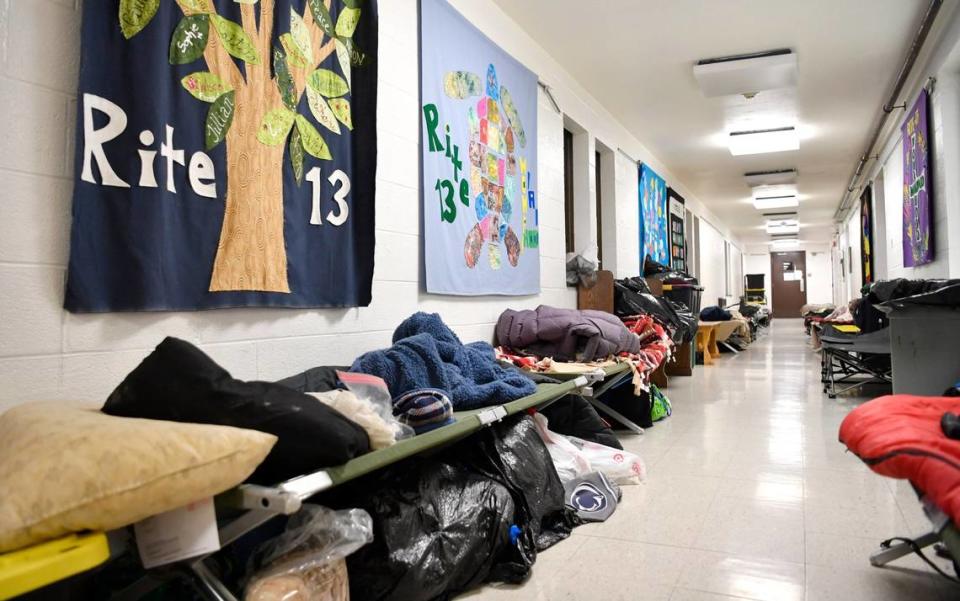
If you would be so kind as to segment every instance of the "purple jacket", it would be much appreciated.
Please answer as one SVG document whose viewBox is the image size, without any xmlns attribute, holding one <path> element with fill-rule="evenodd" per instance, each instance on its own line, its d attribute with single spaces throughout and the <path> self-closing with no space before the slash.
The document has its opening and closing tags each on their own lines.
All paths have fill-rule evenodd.
<svg viewBox="0 0 960 601">
<path fill-rule="evenodd" d="M 505 347 L 545 357 L 552 357 L 561 361 L 593 361 L 622 352 L 639 352 L 640 340 L 637 335 L 629 331 L 616 316 L 602 311 L 565 309 L 541 305 L 535 310 L 505 310 L 497 321 L 496 332 L 498 343 Z"/>
</svg>

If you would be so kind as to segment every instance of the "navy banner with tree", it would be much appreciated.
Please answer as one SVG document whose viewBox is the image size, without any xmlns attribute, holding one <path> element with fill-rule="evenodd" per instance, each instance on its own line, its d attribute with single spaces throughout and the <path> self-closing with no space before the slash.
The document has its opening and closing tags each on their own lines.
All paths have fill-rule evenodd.
<svg viewBox="0 0 960 601">
<path fill-rule="evenodd" d="M 77 108 L 76 168 L 70 260 L 65 308 L 78 312 L 202 309 L 243 306 L 325 307 L 370 304 L 374 249 L 374 207 L 376 166 L 377 0 L 104 0 L 84 3 L 81 68 Z"/>
</svg>

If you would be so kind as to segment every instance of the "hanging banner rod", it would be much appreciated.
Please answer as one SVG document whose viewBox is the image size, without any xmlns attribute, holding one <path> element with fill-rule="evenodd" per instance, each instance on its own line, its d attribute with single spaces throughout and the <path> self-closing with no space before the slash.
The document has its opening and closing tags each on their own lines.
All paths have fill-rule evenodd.
<svg viewBox="0 0 960 601">
<path fill-rule="evenodd" d="M 555 110 L 558 114 L 562 114 L 560 107 L 552 93 L 552 89 L 548 85 L 543 82 L 538 80 L 538 84 L 544 91 L 551 103 Z"/>
</svg>

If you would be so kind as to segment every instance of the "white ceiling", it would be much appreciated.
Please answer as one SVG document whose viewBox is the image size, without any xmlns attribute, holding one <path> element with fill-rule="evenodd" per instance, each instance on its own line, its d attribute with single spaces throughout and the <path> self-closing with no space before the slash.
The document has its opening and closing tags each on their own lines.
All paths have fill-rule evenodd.
<svg viewBox="0 0 960 601">
<path fill-rule="evenodd" d="M 761 214 L 749 204 L 750 190 L 743 178 L 745 172 L 789 168 L 799 169 L 801 240 L 828 241 L 832 228 L 832 217 L 929 0 L 604 0 L 596 3 L 579 0 L 494 0 L 664 163 L 680 180 L 745 242 L 766 241 Z M 799 86 L 794 92 L 767 92 L 749 101 L 741 97 L 704 98 L 694 79 L 691 68 L 700 59 L 776 49 L 788 47 L 799 55 Z M 723 134 L 745 118 L 762 128 L 767 117 L 773 116 L 772 128 L 793 113 L 798 118 L 801 142 L 799 151 L 731 157 Z"/>
</svg>

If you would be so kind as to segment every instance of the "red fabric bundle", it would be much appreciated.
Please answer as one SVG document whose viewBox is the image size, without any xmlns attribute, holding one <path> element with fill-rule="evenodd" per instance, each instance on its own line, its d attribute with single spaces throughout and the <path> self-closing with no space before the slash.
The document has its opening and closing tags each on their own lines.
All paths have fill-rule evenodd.
<svg viewBox="0 0 960 601">
<path fill-rule="evenodd" d="M 960 413 L 960 397 L 922 397 L 907 395 L 893 395 L 878 398 L 864 404 L 847 415 L 840 427 L 840 440 L 875 472 L 892 478 L 907 479 L 955 522 L 960 524 L 960 440 L 948 439 L 939 425 L 945 412 Z"/>
</svg>

